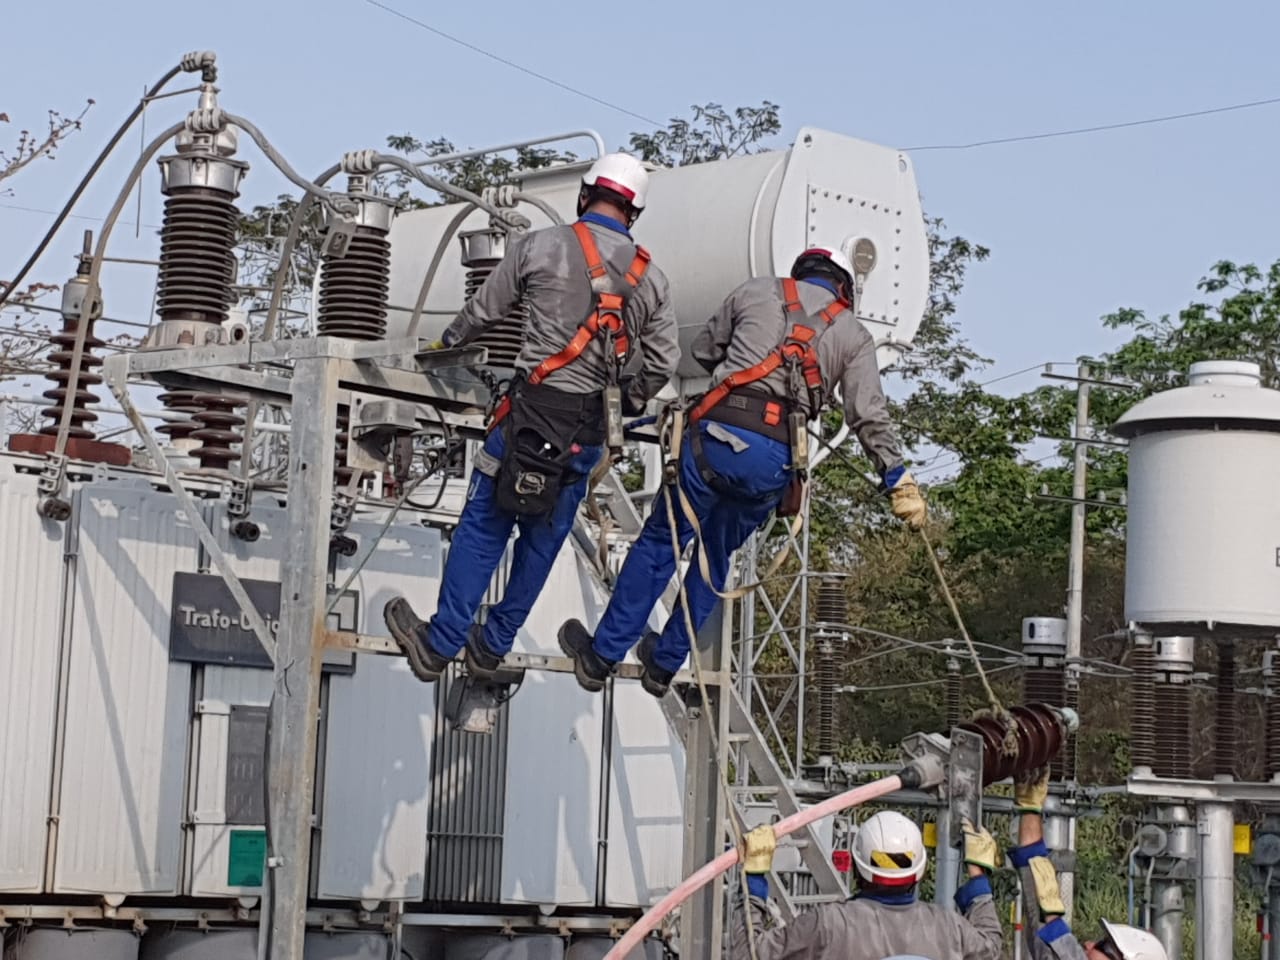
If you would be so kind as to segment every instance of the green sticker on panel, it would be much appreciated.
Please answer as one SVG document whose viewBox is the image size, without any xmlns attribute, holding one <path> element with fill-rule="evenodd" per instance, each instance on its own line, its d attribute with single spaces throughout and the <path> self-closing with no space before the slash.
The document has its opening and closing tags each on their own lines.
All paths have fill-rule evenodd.
<svg viewBox="0 0 1280 960">
<path fill-rule="evenodd" d="M 227 885 L 233 887 L 262 887 L 266 853 L 266 831 L 242 830 L 231 830 L 229 842 L 229 861 Z"/>
</svg>

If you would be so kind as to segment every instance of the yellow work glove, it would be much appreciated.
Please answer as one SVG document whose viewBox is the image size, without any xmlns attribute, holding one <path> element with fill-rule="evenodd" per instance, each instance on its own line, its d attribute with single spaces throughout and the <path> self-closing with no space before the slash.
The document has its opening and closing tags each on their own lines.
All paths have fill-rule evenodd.
<svg viewBox="0 0 1280 960">
<path fill-rule="evenodd" d="M 999 854 L 997 841 L 984 827 L 976 826 L 965 818 L 962 822 L 964 833 L 964 862 L 993 872 L 998 864 Z"/>
<path fill-rule="evenodd" d="M 744 869 L 749 874 L 766 874 L 770 872 L 776 847 L 776 838 L 772 825 L 764 825 L 754 829 L 745 835 L 744 842 L 745 849 L 741 857 Z"/>
<path fill-rule="evenodd" d="M 1032 874 L 1039 906 L 1044 917 L 1065 915 L 1066 909 L 1061 897 L 1056 870 L 1050 860 L 1044 857 L 1034 857 L 1027 864 Z"/>
<path fill-rule="evenodd" d="M 923 528 L 927 515 L 927 506 L 916 482 L 910 473 L 904 473 L 894 487 L 890 489 L 889 495 L 892 512 L 899 519 L 903 521 L 914 530 Z"/>
<path fill-rule="evenodd" d="M 1015 802 L 1015 811 L 1021 813 L 1042 813 L 1047 798 L 1050 772 L 1047 766 L 1039 770 L 1032 771 L 1023 779 L 1016 780 L 1014 796 Z"/>
<path fill-rule="evenodd" d="M 426 345 L 426 350 L 437 350 L 444 349 L 445 345 L 443 341 L 439 339 L 437 339 Z"/>
</svg>

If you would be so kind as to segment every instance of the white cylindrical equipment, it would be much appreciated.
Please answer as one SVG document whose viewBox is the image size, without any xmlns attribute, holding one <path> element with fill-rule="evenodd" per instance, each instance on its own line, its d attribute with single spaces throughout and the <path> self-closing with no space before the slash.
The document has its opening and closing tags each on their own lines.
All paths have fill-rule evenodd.
<svg viewBox="0 0 1280 960">
<path fill-rule="evenodd" d="M 1136 405 L 1117 421 L 1112 432 L 1129 439 L 1126 598 L 1126 619 L 1142 625 L 1185 628 L 1187 632 L 1273 633 L 1280 624 L 1280 498 L 1275 497 L 1275 482 L 1280 473 L 1280 391 L 1262 388 L 1257 364 L 1216 361 L 1191 366 L 1188 386 L 1158 394 Z"/>
<path fill-rule="evenodd" d="M 1222 802 L 1202 802 L 1197 807 L 1198 829 L 1200 837 L 1199 877 L 1196 908 L 1197 917 L 1196 930 L 1198 960 L 1233 960 L 1234 910 L 1234 825 L 1232 804 Z"/>
<path fill-rule="evenodd" d="M 787 275 L 796 256 L 813 243 L 838 244 L 856 265 L 870 265 L 870 272 L 857 278 L 862 288 L 858 313 L 879 344 L 882 368 L 910 346 L 927 304 L 929 273 L 928 239 L 911 162 L 901 151 L 810 128 L 800 128 L 793 148 L 651 172 L 647 206 L 632 231 L 669 279 L 681 330 L 682 361 L 679 375 L 701 382 L 707 375 L 687 354 L 693 338 L 733 288 L 751 277 Z M 429 263 L 460 205 L 454 204 L 405 212 L 393 223 L 388 337 L 403 335 Z M 418 335 L 430 339 L 437 337 L 464 302 L 464 272 L 456 236 L 450 241 L 430 290 Z M 546 202 L 566 223 L 574 220 L 584 163 L 518 174 L 518 191 Z M 489 215 L 476 210 L 460 224 L 460 233 L 489 227 Z M 517 206 L 537 230 L 551 223 L 546 214 L 530 204 Z"/>
</svg>

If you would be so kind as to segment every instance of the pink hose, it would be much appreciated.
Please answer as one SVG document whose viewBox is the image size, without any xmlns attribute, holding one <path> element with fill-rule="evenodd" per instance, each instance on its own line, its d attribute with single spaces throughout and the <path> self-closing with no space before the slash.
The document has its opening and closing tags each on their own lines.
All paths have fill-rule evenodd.
<svg viewBox="0 0 1280 960">
<path fill-rule="evenodd" d="M 605 956 L 604 960 L 621 960 L 649 934 L 670 913 L 694 893 L 739 861 L 739 851 L 730 849 L 692 874 L 647 911 L 626 933 Z M 827 816 L 875 799 L 900 789 L 902 784 L 899 776 L 895 775 L 847 791 L 779 821 L 773 827 L 775 836 L 780 838 Z"/>
</svg>

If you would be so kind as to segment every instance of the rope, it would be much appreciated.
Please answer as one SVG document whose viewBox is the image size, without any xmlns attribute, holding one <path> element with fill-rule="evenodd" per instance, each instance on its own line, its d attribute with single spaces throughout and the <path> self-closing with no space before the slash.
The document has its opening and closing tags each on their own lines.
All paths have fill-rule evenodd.
<svg viewBox="0 0 1280 960">
<path fill-rule="evenodd" d="M 701 712 L 707 723 L 716 762 L 719 785 L 723 792 L 735 846 L 745 860 L 744 834 L 737 818 L 727 770 L 722 762 L 717 722 L 708 708 L 710 700 L 696 643 L 697 630 L 694 626 L 683 576 L 678 578 L 679 601 L 689 641 L 689 653 L 695 679 L 704 708 Z M 677 576 L 683 552 L 680 547 L 678 530 L 670 483 L 664 483 L 664 500 Z M 746 920 L 751 960 L 758 960 L 756 931 L 749 904 L 750 895 L 746 870 L 739 872 L 744 914 Z M 709 587 L 715 588 L 707 573 L 702 573 Z M 725 710 L 723 698 L 719 704 L 719 710 Z M 678 474 L 674 485 L 679 489 Z"/>
<path fill-rule="evenodd" d="M 964 640 L 994 715 L 1002 719 L 1007 719 L 1009 715 L 994 691 L 985 672 L 973 641 L 949 587 L 948 582 L 927 531 L 922 527 L 919 531 L 946 602 Z"/>
</svg>

